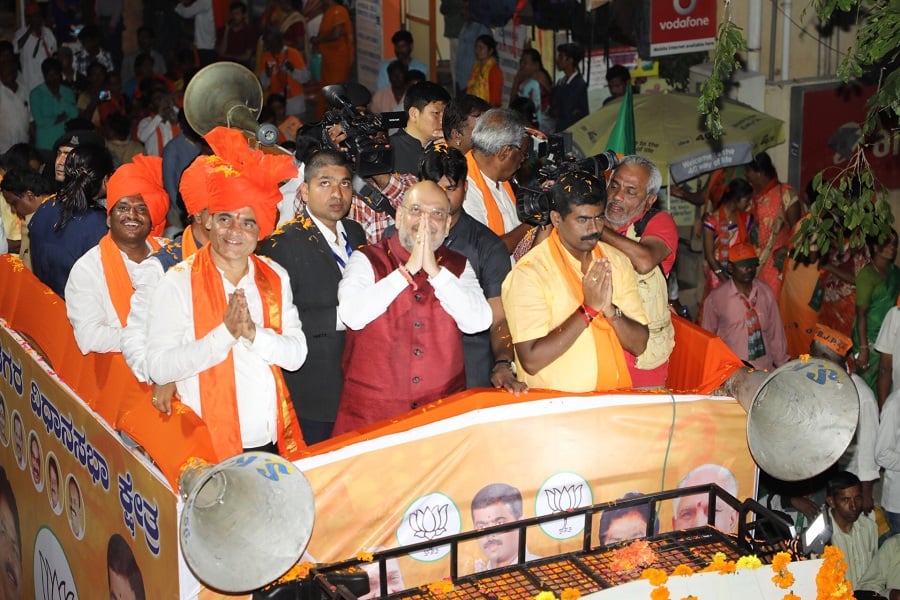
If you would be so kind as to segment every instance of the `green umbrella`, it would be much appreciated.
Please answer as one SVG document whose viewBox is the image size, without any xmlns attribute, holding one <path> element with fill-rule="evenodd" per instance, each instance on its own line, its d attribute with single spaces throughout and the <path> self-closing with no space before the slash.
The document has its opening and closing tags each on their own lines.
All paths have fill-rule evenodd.
<svg viewBox="0 0 900 600">
<path fill-rule="evenodd" d="M 633 109 L 635 128 L 635 152 L 654 161 L 664 175 L 669 170 L 674 181 L 681 182 L 719 168 L 748 163 L 756 153 L 784 142 L 783 121 L 739 103 L 727 100 L 721 101 L 721 118 L 724 134 L 718 144 L 712 141 L 702 125 L 702 119 L 697 110 L 698 96 L 677 93 L 646 93 L 633 95 Z M 606 151 L 610 135 L 619 116 L 622 100 L 616 100 L 589 115 L 569 128 L 574 142 L 587 157 Z"/>
</svg>

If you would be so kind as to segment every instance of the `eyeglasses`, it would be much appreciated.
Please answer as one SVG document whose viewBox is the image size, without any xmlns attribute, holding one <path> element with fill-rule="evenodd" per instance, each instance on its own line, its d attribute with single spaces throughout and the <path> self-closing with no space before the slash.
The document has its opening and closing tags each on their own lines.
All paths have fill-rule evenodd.
<svg viewBox="0 0 900 600">
<path fill-rule="evenodd" d="M 409 216 L 416 218 L 421 218 L 427 214 L 430 218 L 438 222 L 442 222 L 446 220 L 448 216 L 448 211 L 441 209 L 433 209 L 429 210 L 423 209 L 420 205 L 416 204 L 409 205 L 403 204 L 402 206 Z"/>
</svg>

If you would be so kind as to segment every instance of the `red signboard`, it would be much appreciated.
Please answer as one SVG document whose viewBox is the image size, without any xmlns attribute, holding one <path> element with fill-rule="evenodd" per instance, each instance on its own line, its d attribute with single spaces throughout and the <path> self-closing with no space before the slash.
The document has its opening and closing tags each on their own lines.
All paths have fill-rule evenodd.
<svg viewBox="0 0 900 600">
<path fill-rule="evenodd" d="M 644 0 L 644 12 L 649 17 L 645 20 L 646 28 L 640 37 L 639 46 L 642 56 L 651 57 L 708 50 L 715 46 L 716 29 L 717 25 L 716 14 L 716 0 Z"/>
<path fill-rule="evenodd" d="M 791 143 L 791 153 L 789 181 L 801 189 L 822 169 L 846 165 L 846 156 L 835 150 L 845 150 L 838 142 L 842 137 L 854 139 L 852 133 L 858 130 L 866 115 L 866 103 L 876 90 L 876 86 L 850 85 L 836 82 L 824 85 L 794 87 L 791 105 L 792 123 L 790 139 Z M 878 182 L 890 189 L 900 188 L 900 131 L 880 129 L 868 139 L 866 156 Z M 845 135 L 838 134 L 841 129 L 847 130 Z"/>
</svg>

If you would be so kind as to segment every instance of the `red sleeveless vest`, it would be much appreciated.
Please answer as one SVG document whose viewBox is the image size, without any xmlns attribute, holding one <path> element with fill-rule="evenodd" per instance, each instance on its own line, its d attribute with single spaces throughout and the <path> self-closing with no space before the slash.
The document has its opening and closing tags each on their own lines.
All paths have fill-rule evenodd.
<svg viewBox="0 0 900 600">
<path fill-rule="evenodd" d="M 452 317 L 444 311 L 435 295 L 426 273 L 422 270 L 413 277 L 418 289 L 409 286 L 395 298 L 383 314 L 360 330 L 348 330 L 342 362 L 344 384 L 333 435 L 351 431 L 372 423 L 400 415 L 420 406 L 465 389 L 465 377 L 462 334 Z M 409 259 L 409 253 L 399 244 L 398 235 L 358 250 L 366 255 L 374 269 L 376 283 Z M 437 263 L 459 277 L 467 264 L 465 257 L 442 246 L 436 252 Z"/>
</svg>

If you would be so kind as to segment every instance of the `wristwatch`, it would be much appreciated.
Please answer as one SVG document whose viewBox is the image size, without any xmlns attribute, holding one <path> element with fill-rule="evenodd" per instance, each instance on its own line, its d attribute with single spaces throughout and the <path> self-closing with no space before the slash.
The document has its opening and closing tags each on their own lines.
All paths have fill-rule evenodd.
<svg viewBox="0 0 900 600">
<path fill-rule="evenodd" d="M 514 362 L 508 359 L 499 359 L 495 361 L 491 371 L 492 375 L 494 373 L 499 365 L 506 365 L 510 370 L 515 377 L 517 375 L 516 370 L 516 366 Z"/>
</svg>

